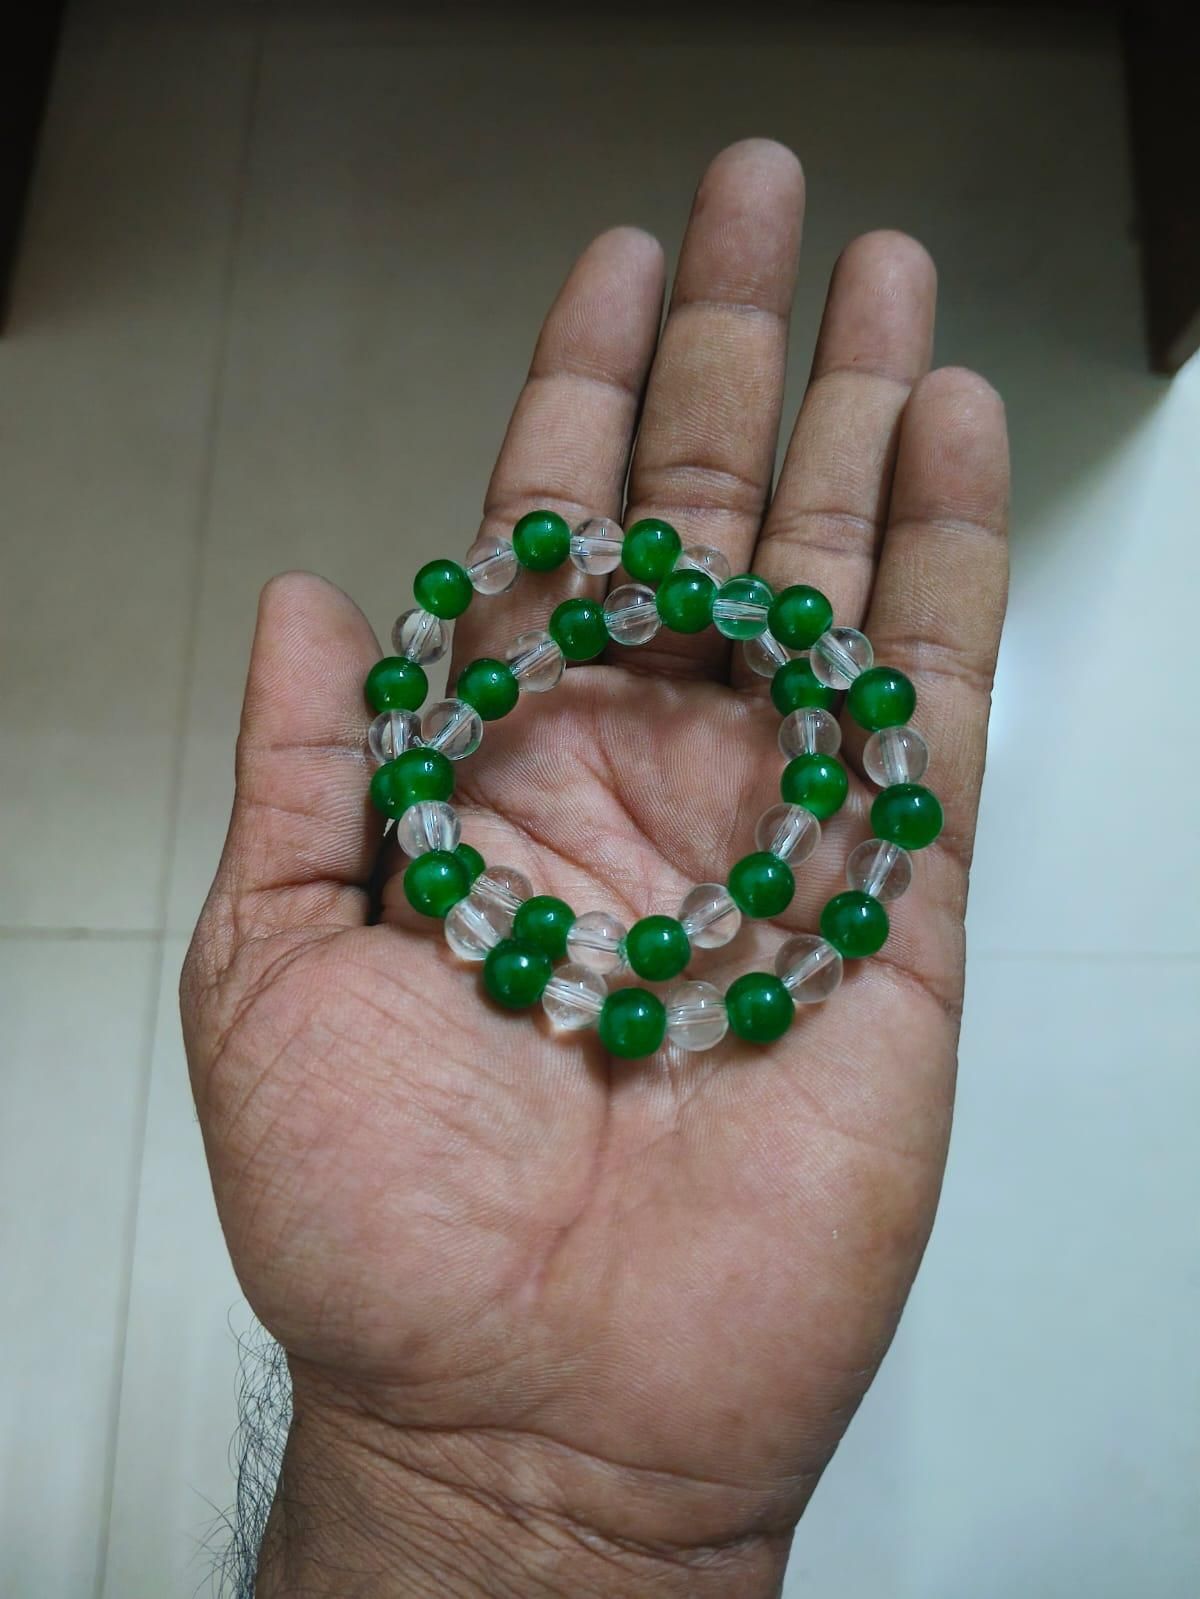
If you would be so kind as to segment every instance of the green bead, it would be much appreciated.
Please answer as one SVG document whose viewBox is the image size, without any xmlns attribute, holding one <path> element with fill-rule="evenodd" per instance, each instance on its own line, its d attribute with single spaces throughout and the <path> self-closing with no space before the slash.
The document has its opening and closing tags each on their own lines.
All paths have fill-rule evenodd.
<svg viewBox="0 0 1200 1599">
<path fill-rule="evenodd" d="M 682 972 L 687 965 L 691 954 L 689 939 L 681 923 L 670 916 L 654 915 L 637 920 L 626 935 L 625 950 L 628 963 L 635 974 L 649 981 L 666 981 Z"/>
<path fill-rule="evenodd" d="M 489 951 L 483 966 L 483 982 L 487 993 L 496 1003 L 507 1009 L 516 1010 L 528 1008 L 539 1000 L 552 974 L 552 961 L 544 952 L 515 938 L 509 938 L 500 942 Z"/>
<path fill-rule="evenodd" d="M 628 987 L 611 992 L 604 1002 L 598 1021 L 599 1036 L 608 1053 L 624 1058 L 637 1058 L 651 1054 L 662 1045 L 666 1028 L 666 1009 L 656 996 L 641 988 Z"/>
<path fill-rule="evenodd" d="M 822 936 L 846 958 L 860 958 L 873 954 L 881 948 L 888 936 L 889 924 L 886 910 L 878 900 L 861 891 L 848 890 L 831 897 L 822 910 L 819 923 Z"/>
<path fill-rule="evenodd" d="M 838 812 L 848 795 L 848 778 L 846 769 L 836 757 L 815 753 L 805 753 L 794 758 L 783 769 L 780 785 L 781 795 L 786 802 L 804 807 L 821 821 Z"/>
<path fill-rule="evenodd" d="M 713 604 L 717 591 L 716 585 L 708 575 L 696 569 L 684 569 L 672 570 L 663 580 L 657 592 L 656 603 L 659 616 L 667 627 L 677 632 L 687 634 L 699 633 L 712 623 L 713 615 Z"/>
<path fill-rule="evenodd" d="M 657 518 L 645 518 L 634 524 L 625 535 L 622 551 L 622 563 L 629 576 L 640 582 L 655 584 L 663 580 L 672 569 L 682 547 L 682 542 L 678 533 L 669 523 Z"/>
<path fill-rule="evenodd" d="M 897 784 L 882 790 L 876 797 L 871 808 L 871 823 L 876 836 L 910 851 L 924 848 L 937 838 L 943 827 L 943 812 L 939 799 L 928 789 L 918 784 Z"/>
<path fill-rule="evenodd" d="M 781 913 L 792 900 L 795 889 L 794 875 L 787 863 L 769 852 L 761 851 L 749 854 L 736 862 L 729 873 L 728 884 L 730 895 L 744 915 L 755 918 L 773 917 Z"/>
<path fill-rule="evenodd" d="M 448 800 L 454 789 L 454 775 L 452 766 L 448 759 L 438 751 L 422 747 L 415 747 L 405 751 L 395 759 L 377 768 L 371 779 L 370 794 L 373 804 L 387 815 L 397 817 L 413 804 L 425 800 Z"/>
<path fill-rule="evenodd" d="M 570 660 L 582 661 L 595 657 L 606 647 L 609 638 L 602 606 L 594 600 L 580 597 L 566 600 L 559 604 L 551 614 L 548 630 L 564 657 Z"/>
<path fill-rule="evenodd" d="M 916 692 L 910 678 L 894 668 L 879 666 L 863 671 L 852 683 L 847 694 L 846 707 L 853 718 L 866 730 L 875 731 L 883 728 L 904 725 L 910 720 L 916 705 Z"/>
<path fill-rule="evenodd" d="M 727 990 L 725 1000 L 730 1029 L 741 1039 L 755 1043 L 769 1043 L 778 1039 L 786 1032 L 794 1017 L 795 1004 L 785 984 L 776 976 L 760 972 L 748 972 L 736 979 Z"/>
<path fill-rule="evenodd" d="M 414 580 L 414 596 L 418 605 L 427 611 L 443 619 L 454 619 L 466 610 L 473 596 L 473 588 L 467 572 L 460 564 L 451 560 L 438 559 L 427 563 L 419 569 Z"/>
<path fill-rule="evenodd" d="M 527 569 L 542 572 L 554 570 L 568 558 L 570 547 L 570 527 L 562 516 L 550 510 L 535 510 L 522 517 L 513 529 L 512 542 L 518 561 Z"/>
<path fill-rule="evenodd" d="M 472 846 L 464 842 L 458 845 L 454 852 L 467 868 L 472 885 L 485 869 L 485 862 L 480 852 Z"/>
<path fill-rule="evenodd" d="M 484 721 L 492 721 L 503 717 L 513 709 L 519 697 L 519 685 L 510 667 L 505 663 L 492 658 L 481 657 L 467 664 L 460 674 L 455 687 L 455 693 L 459 699 L 472 706 Z"/>
<path fill-rule="evenodd" d="M 405 873 L 403 883 L 405 894 L 411 906 L 420 914 L 442 919 L 456 903 L 467 895 L 471 886 L 467 867 L 456 854 L 445 851 L 431 851 L 411 861 Z"/>
<path fill-rule="evenodd" d="M 766 630 L 768 613 L 774 598 L 773 590 L 765 581 L 749 573 L 732 577 L 720 586 L 714 606 L 713 619 L 718 630 L 723 636 L 732 640 L 745 640 L 759 636 Z"/>
<path fill-rule="evenodd" d="M 366 677 L 364 691 L 367 702 L 373 711 L 380 713 L 386 710 L 416 710 L 424 701 L 428 687 L 426 675 L 421 666 L 401 656 L 390 656 L 377 661 Z"/>
<path fill-rule="evenodd" d="M 812 670 L 809 658 L 805 656 L 790 660 L 776 670 L 771 683 L 771 698 L 780 714 L 785 716 L 795 709 L 818 708 L 832 710 L 836 703 L 836 692 L 818 680 Z"/>
<path fill-rule="evenodd" d="M 524 901 L 514 915 L 512 926 L 513 936 L 523 943 L 542 952 L 552 960 L 560 960 L 566 953 L 567 936 L 576 918 L 572 909 L 563 900 L 547 895 L 537 895 Z"/>
<path fill-rule="evenodd" d="M 773 636 L 788 648 L 799 650 L 808 649 L 833 624 L 833 611 L 829 600 L 818 590 L 807 585 L 799 584 L 784 589 L 775 599 L 769 614 L 769 625 Z"/>
</svg>

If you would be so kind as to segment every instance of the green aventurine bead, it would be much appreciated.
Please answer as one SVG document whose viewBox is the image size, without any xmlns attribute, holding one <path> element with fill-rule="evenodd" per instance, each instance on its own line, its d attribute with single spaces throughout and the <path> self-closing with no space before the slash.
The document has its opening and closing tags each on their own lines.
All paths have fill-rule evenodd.
<svg viewBox="0 0 1200 1599">
<path fill-rule="evenodd" d="M 467 869 L 472 885 L 485 869 L 485 862 L 480 852 L 472 846 L 464 842 L 456 847 L 454 853 L 462 862 Z"/>
<path fill-rule="evenodd" d="M 847 890 L 831 898 L 822 909 L 819 925 L 822 936 L 845 958 L 859 958 L 871 955 L 880 949 L 888 936 L 889 926 L 887 914 L 882 903 L 862 891 Z"/>
<path fill-rule="evenodd" d="M 560 960 L 566 953 L 567 936 L 576 918 L 572 909 L 563 900 L 547 895 L 538 895 L 525 900 L 515 913 L 512 925 L 513 936 L 523 944 L 540 951 L 552 960 Z"/>
<path fill-rule="evenodd" d="M 590 659 L 599 654 L 608 644 L 608 636 L 602 605 L 594 600 L 580 597 L 565 600 L 554 609 L 549 620 L 548 631 L 566 659 L 580 661 Z"/>
<path fill-rule="evenodd" d="M 719 632 L 728 639 L 742 641 L 759 636 L 766 630 L 768 612 L 774 598 L 773 590 L 765 581 L 749 573 L 732 577 L 720 586 L 714 607 L 714 622 Z"/>
<path fill-rule="evenodd" d="M 519 683 L 508 664 L 492 658 L 481 657 L 467 664 L 460 674 L 455 687 L 455 693 L 459 699 L 472 706 L 484 721 L 492 721 L 503 717 L 513 709 L 519 697 Z"/>
<path fill-rule="evenodd" d="M 622 563 L 630 577 L 644 583 L 655 584 L 663 580 L 672 569 L 683 544 L 679 534 L 669 523 L 657 518 L 646 518 L 635 523 L 625 535 L 622 550 Z"/>
<path fill-rule="evenodd" d="M 663 623 L 673 631 L 686 634 L 699 633 L 711 624 L 713 603 L 717 592 L 716 585 L 708 575 L 696 569 L 673 570 L 664 578 L 656 593 L 656 606 Z"/>
<path fill-rule="evenodd" d="M 813 673 L 809 659 L 805 656 L 788 661 L 776 671 L 771 683 L 771 699 L 782 716 L 798 709 L 809 708 L 832 709 L 836 702 L 836 691 L 821 683 Z"/>
<path fill-rule="evenodd" d="M 419 569 L 414 580 L 414 596 L 419 606 L 442 619 L 454 619 L 466 610 L 474 593 L 467 571 L 453 560 L 438 559 L 427 563 Z"/>
<path fill-rule="evenodd" d="M 609 1053 L 624 1058 L 637 1058 L 651 1054 L 661 1046 L 666 1031 L 666 1009 L 656 996 L 641 988 L 628 987 L 611 992 L 604 1002 L 597 1025 L 601 1042 Z"/>
<path fill-rule="evenodd" d="M 628 931 L 625 941 L 625 953 L 629 965 L 636 975 L 648 981 L 665 981 L 679 974 L 687 966 L 691 953 L 688 936 L 680 922 L 670 916 L 654 915 L 638 920 Z"/>
<path fill-rule="evenodd" d="M 844 766 L 835 757 L 816 753 L 805 753 L 794 758 L 785 767 L 781 775 L 780 789 L 782 798 L 788 803 L 804 807 L 820 820 L 824 820 L 838 811 L 846 799 L 848 788 L 848 777 Z"/>
<path fill-rule="evenodd" d="M 420 665 L 401 656 L 390 656 L 379 660 L 371 669 L 365 681 L 364 691 L 367 702 L 373 711 L 380 713 L 386 710 L 416 710 L 424 701 L 428 687 L 426 675 Z"/>
<path fill-rule="evenodd" d="M 765 850 L 746 855 L 736 862 L 729 873 L 728 884 L 730 895 L 744 915 L 755 918 L 765 918 L 780 914 L 792 900 L 795 890 L 794 876 L 787 863 Z"/>
<path fill-rule="evenodd" d="M 833 609 L 826 596 L 816 589 L 804 584 L 787 587 L 776 598 L 769 612 L 769 625 L 772 635 L 788 648 L 799 650 L 807 649 L 833 624 Z"/>
<path fill-rule="evenodd" d="M 916 691 L 910 679 L 896 669 L 882 666 L 869 668 L 855 679 L 848 690 L 846 708 L 858 724 L 868 731 L 903 725 L 910 720 L 916 705 Z"/>
<path fill-rule="evenodd" d="M 415 747 L 405 751 L 395 759 L 377 768 L 371 779 L 370 794 L 373 804 L 387 815 L 398 817 L 412 804 L 425 800 L 443 801 L 448 799 L 454 790 L 454 775 L 452 766 L 448 759 L 438 751 L 420 747 Z"/>
<path fill-rule="evenodd" d="M 755 1043 L 774 1042 L 786 1032 L 794 1017 L 795 1003 L 783 982 L 775 975 L 749 971 L 734 981 L 727 990 L 725 1000 L 730 1029 L 741 1039 Z"/>
<path fill-rule="evenodd" d="M 910 851 L 924 848 L 936 839 L 943 827 L 943 812 L 939 800 L 929 789 L 917 784 L 897 784 L 882 790 L 876 797 L 871 808 L 871 823 L 876 836 Z"/>
<path fill-rule="evenodd" d="M 442 919 L 456 903 L 467 895 L 471 886 L 468 868 L 456 854 L 438 850 L 429 852 L 411 861 L 405 873 L 403 883 L 405 894 L 411 906 L 420 914 Z"/>
<path fill-rule="evenodd" d="M 539 1000 L 552 974 L 552 961 L 544 952 L 515 938 L 509 938 L 500 942 L 489 951 L 483 966 L 484 987 L 491 998 L 504 1008 L 514 1010 L 528 1008 Z"/>
<path fill-rule="evenodd" d="M 568 557 L 570 549 L 570 527 L 562 516 L 549 510 L 537 510 L 526 514 L 515 525 L 512 537 L 513 548 L 521 565 L 528 569 L 541 572 L 553 570 L 562 564 Z"/>
</svg>

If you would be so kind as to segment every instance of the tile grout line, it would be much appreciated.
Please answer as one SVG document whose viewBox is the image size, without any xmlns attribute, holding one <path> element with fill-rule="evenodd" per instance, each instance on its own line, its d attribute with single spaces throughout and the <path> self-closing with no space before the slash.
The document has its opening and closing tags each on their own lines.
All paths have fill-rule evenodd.
<svg viewBox="0 0 1200 1599">
<path fill-rule="evenodd" d="M 253 134 L 258 114 L 265 26 L 260 12 L 254 21 L 233 188 L 233 207 L 219 290 L 218 329 L 212 368 L 212 387 L 204 428 L 190 576 L 190 604 L 184 630 L 183 665 L 177 703 L 176 734 L 168 779 L 168 813 L 157 899 L 157 948 L 151 967 L 145 1034 L 139 1064 L 141 1090 L 126 1208 L 126 1245 L 117 1326 L 93 1593 L 95 1599 L 103 1599 L 106 1592 L 121 1410 L 124 1391 L 132 1290 L 154 1053 L 169 932 L 167 928 L 171 875 L 179 829 L 184 761 L 193 675 L 197 658 L 204 559 L 212 513 L 217 444 L 220 435 L 230 351 L 234 286 L 243 237 Z"/>
</svg>

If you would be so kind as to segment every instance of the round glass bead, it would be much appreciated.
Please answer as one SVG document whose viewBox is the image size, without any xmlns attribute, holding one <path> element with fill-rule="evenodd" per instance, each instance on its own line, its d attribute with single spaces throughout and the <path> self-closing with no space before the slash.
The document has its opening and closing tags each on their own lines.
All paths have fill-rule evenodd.
<svg viewBox="0 0 1200 1599">
<path fill-rule="evenodd" d="M 621 1058 L 639 1058 L 654 1053 L 662 1044 L 666 1028 L 666 1010 L 661 1000 L 646 990 L 635 987 L 627 987 L 610 993 L 604 1002 L 598 1022 L 599 1037 L 608 1052 Z"/>
<path fill-rule="evenodd" d="M 436 663 L 444 655 L 448 645 L 449 633 L 442 619 L 417 606 L 402 613 L 393 626 L 391 640 L 396 654 L 420 665 Z"/>
<path fill-rule="evenodd" d="M 472 892 L 454 904 L 446 916 L 444 924 L 444 932 L 447 944 L 455 956 L 464 961 L 475 962 L 484 960 L 489 950 L 501 941 L 508 931 L 508 918 L 496 913 L 495 908 L 479 901 Z"/>
<path fill-rule="evenodd" d="M 618 523 L 609 518 L 597 517 L 582 521 L 572 533 L 570 543 L 570 558 L 578 569 L 588 575 L 608 575 L 620 565 L 624 535 Z"/>
<path fill-rule="evenodd" d="M 932 843 L 942 830 L 943 814 L 940 802 L 930 790 L 919 785 L 909 783 L 890 786 L 876 796 L 871 809 L 871 824 L 877 837 L 899 845 L 906 850 L 922 849 Z"/>
<path fill-rule="evenodd" d="M 810 659 L 813 672 L 820 682 L 835 690 L 845 690 L 862 673 L 872 666 L 874 658 L 872 646 L 864 634 L 852 628 L 841 627 L 828 630 L 812 645 Z"/>
<path fill-rule="evenodd" d="M 598 1019 L 608 991 L 603 978 L 595 972 L 577 964 L 567 963 L 556 969 L 543 990 L 542 1003 L 546 1016 L 556 1030 L 578 1030 L 594 1024 Z"/>
<path fill-rule="evenodd" d="M 928 749 L 922 736 L 912 727 L 888 727 L 873 733 L 865 743 L 862 756 L 864 769 L 871 780 L 882 787 L 897 784 L 920 782 L 928 766 Z"/>
<path fill-rule="evenodd" d="M 466 610 L 474 596 L 470 577 L 466 569 L 458 563 L 448 559 L 437 559 L 427 563 L 420 568 L 414 580 L 414 594 L 419 606 L 442 619 L 453 619 Z"/>
<path fill-rule="evenodd" d="M 767 852 L 760 851 L 741 858 L 730 870 L 728 885 L 731 896 L 743 914 L 755 918 L 768 918 L 780 914 L 793 899 L 795 888 L 794 876 L 788 864 Z"/>
<path fill-rule="evenodd" d="M 434 850 L 452 852 L 456 850 L 461 836 L 461 828 L 458 816 L 453 807 L 445 802 L 428 800 L 419 802 L 407 808 L 396 822 L 396 840 L 405 854 L 414 858 Z"/>
<path fill-rule="evenodd" d="M 767 1043 L 775 1041 L 786 1032 L 794 1017 L 794 1001 L 788 989 L 776 975 L 759 972 L 748 972 L 736 979 L 726 991 L 725 1002 L 730 1029 L 746 1042 Z"/>
<path fill-rule="evenodd" d="M 847 880 L 851 888 L 863 892 L 884 903 L 897 899 L 910 887 L 912 876 L 912 863 L 910 855 L 897 844 L 878 839 L 868 839 L 861 842 L 848 856 L 846 868 Z"/>
<path fill-rule="evenodd" d="M 407 710 L 384 710 L 373 720 L 368 731 L 368 748 L 373 759 L 380 764 L 390 761 L 419 742 L 420 720 L 415 712 Z"/>
<path fill-rule="evenodd" d="M 843 973 L 842 956 L 828 941 L 818 935 L 805 933 L 788 940 L 776 954 L 775 970 L 796 1003 L 815 1003 L 827 999 L 840 984 Z"/>
<path fill-rule="evenodd" d="M 689 1052 L 700 1052 L 713 1048 L 723 1040 L 728 1029 L 728 1018 L 723 995 L 713 984 L 702 981 L 687 981 L 671 989 L 666 997 L 667 1037 L 678 1047 Z"/>
<path fill-rule="evenodd" d="M 790 712 L 781 723 L 778 736 L 779 751 L 789 760 L 801 755 L 816 754 L 831 756 L 836 755 L 841 745 L 841 729 L 837 719 L 828 711 L 814 706 Z"/>
<path fill-rule="evenodd" d="M 506 651 L 507 662 L 522 692 L 529 693 L 547 692 L 557 686 L 565 668 L 563 654 L 555 640 L 545 630 L 530 630 L 519 635 Z"/>
<path fill-rule="evenodd" d="M 894 668 L 877 666 L 864 671 L 854 680 L 847 694 L 846 708 L 855 721 L 867 731 L 906 724 L 913 713 L 916 703 L 915 687 L 907 676 Z"/>
<path fill-rule="evenodd" d="M 571 530 L 564 518 L 556 512 L 542 509 L 529 512 L 518 521 L 513 529 L 512 542 L 518 560 L 525 568 L 540 572 L 554 570 L 568 559 L 570 550 Z"/>
<path fill-rule="evenodd" d="M 574 597 L 561 602 L 551 614 L 548 631 L 566 659 L 578 661 L 588 660 L 601 653 L 608 643 L 608 635 L 602 605 L 597 601 L 584 597 Z"/>
<path fill-rule="evenodd" d="M 756 637 L 766 630 L 768 613 L 774 598 L 773 591 L 765 581 L 750 574 L 745 574 L 731 578 L 721 585 L 713 604 L 713 621 L 717 629 L 723 636 L 733 640 L 744 640 Z"/>
<path fill-rule="evenodd" d="M 722 551 L 707 545 L 695 544 L 684 547 L 676 559 L 673 571 L 688 569 L 703 572 L 718 586 L 727 581 L 731 574 L 731 567 L 728 559 Z"/>
<path fill-rule="evenodd" d="M 481 535 L 471 547 L 465 558 L 465 569 L 474 590 L 483 596 L 492 596 L 508 591 L 516 581 L 520 568 L 513 545 L 506 539 L 491 535 Z"/>
<path fill-rule="evenodd" d="M 609 593 L 603 607 L 607 629 L 613 641 L 624 646 L 634 646 L 646 643 L 656 635 L 662 623 L 656 608 L 654 591 L 643 583 L 621 585 Z"/>
<path fill-rule="evenodd" d="M 497 720 L 508 714 L 516 705 L 519 695 L 518 681 L 508 663 L 487 657 L 480 657 L 468 663 L 460 673 L 455 686 L 457 697 L 472 706 L 484 721 Z"/>
<path fill-rule="evenodd" d="M 438 918 L 446 916 L 450 909 L 468 893 L 470 886 L 468 870 L 458 856 L 450 852 L 432 851 L 410 861 L 403 878 L 404 892 L 411 906 L 421 914 Z"/>
<path fill-rule="evenodd" d="M 455 698 L 438 702 L 427 708 L 421 719 L 421 736 L 425 745 L 442 753 L 448 760 L 455 761 L 468 757 L 478 749 L 483 737 L 483 724 L 478 712 L 463 700 Z"/>
<path fill-rule="evenodd" d="M 845 958 L 861 958 L 876 953 L 886 940 L 889 929 L 887 913 L 882 904 L 871 896 L 858 890 L 846 890 L 830 899 L 822 910 L 819 924 L 822 935 Z"/>
<path fill-rule="evenodd" d="M 673 567 L 682 547 L 682 542 L 678 533 L 669 523 L 657 518 L 644 518 L 635 523 L 625 535 L 622 554 L 622 561 L 630 577 L 641 583 L 656 583 L 661 581 Z"/>
<path fill-rule="evenodd" d="M 629 966 L 636 975 L 648 981 L 665 981 L 677 976 L 687 966 L 691 953 L 688 935 L 679 921 L 667 916 L 653 915 L 636 921 L 625 936 L 625 957 Z"/>
<path fill-rule="evenodd" d="M 381 713 L 387 710 L 414 711 L 422 704 L 428 689 L 427 676 L 418 664 L 402 656 L 390 656 L 377 661 L 368 674 L 364 687 L 365 697 L 372 710 Z"/>
<path fill-rule="evenodd" d="M 472 884 L 483 872 L 485 868 L 484 858 L 474 846 L 461 841 L 454 852 L 461 859 L 468 870 Z"/>
<path fill-rule="evenodd" d="M 625 928 L 616 917 L 605 911 L 593 911 L 577 916 L 567 936 L 567 954 L 570 961 L 602 974 L 615 974 L 624 964 L 623 942 L 625 935 Z"/>
<path fill-rule="evenodd" d="M 785 803 L 773 806 L 763 813 L 757 825 L 755 839 L 758 849 L 774 855 L 794 868 L 808 859 L 819 844 L 821 833 L 820 823 L 810 811 L 801 806 Z"/>
<path fill-rule="evenodd" d="M 491 999 L 504 1008 L 514 1010 L 529 1008 L 540 999 L 552 973 L 552 963 L 544 953 L 511 938 L 501 941 L 488 952 L 483 965 L 483 980 L 485 989 Z"/>
<path fill-rule="evenodd" d="M 757 675 L 773 681 L 780 668 L 788 662 L 788 652 L 768 628 L 754 638 L 744 640 L 742 644 L 743 657 L 749 669 Z"/>
<path fill-rule="evenodd" d="M 845 768 L 835 757 L 818 754 L 803 754 L 790 761 L 781 774 L 780 788 L 782 798 L 789 803 L 805 807 L 822 821 L 840 810 L 848 791 L 848 778 Z"/>
<path fill-rule="evenodd" d="M 566 952 L 568 934 L 575 917 L 570 907 L 559 898 L 548 895 L 536 895 L 525 900 L 514 915 L 512 927 L 513 936 L 532 947 L 540 950 L 553 960 L 561 960 Z"/>
<path fill-rule="evenodd" d="M 371 798 L 376 807 L 390 816 L 399 817 L 408 806 L 423 800 L 448 800 L 453 791 L 454 777 L 451 765 L 440 752 L 418 746 L 408 750 L 376 770 L 370 784 Z"/>
<path fill-rule="evenodd" d="M 742 914 L 726 887 L 716 883 L 705 883 L 691 889 L 680 904 L 678 916 L 691 945 L 696 948 L 707 949 L 722 947 L 732 941 L 740 929 Z"/>
<path fill-rule="evenodd" d="M 788 586 L 776 596 L 769 613 L 769 626 L 776 637 L 788 648 L 802 650 L 810 648 L 822 634 L 832 627 L 833 611 L 827 596 L 806 584 Z"/>
<path fill-rule="evenodd" d="M 656 604 L 659 616 L 667 627 L 679 633 L 690 634 L 701 632 L 711 624 L 713 613 L 713 603 L 717 590 L 711 578 L 696 569 L 681 569 L 677 567 L 664 578 L 657 591 Z"/>
<path fill-rule="evenodd" d="M 471 892 L 474 899 L 488 910 L 507 931 L 520 905 L 531 895 L 531 884 L 523 873 L 507 866 L 490 866 L 474 881 Z"/>
<path fill-rule="evenodd" d="M 771 698 L 777 710 L 784 716 L 794 710 L 811 707 L 829 710 L 836 704 L 836 692 L 818 680 L 812 669 L 810 657 L 806 655 L 790 660 L 778 669 L 771 683 Z"/>
</svg>

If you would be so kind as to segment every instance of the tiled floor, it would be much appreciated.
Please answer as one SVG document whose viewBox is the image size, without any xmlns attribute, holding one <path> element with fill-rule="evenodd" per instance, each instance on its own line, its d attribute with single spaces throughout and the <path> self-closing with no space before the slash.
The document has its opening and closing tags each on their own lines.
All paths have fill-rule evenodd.
<svg viewBox="0 0 1200 1599">
<path fill-rule="evenodd" d="M 920 1599 L 1184 1599 L 1200 1582 L 1195 1129 L 1200 863 L 1191 811 L 1196 765 L 1189 623 L 1197 601 L 1200 371 L 1169 385 L 1144 375 L 1118 61 L 1110 36 L 1092 24 L 868 10 L 743 30 L 726 20 L 515 24 L 499 7 L 458 25 L 366 6 L 87 2 L 69 27 L 0 374 L 0 523 L 3 533 L 0 747 L 6 847 L 0 854 L 0 1005 L 5 1109 L 0 1128 L 0 1223 L 7 1285 L 0 1446 L 0 1591 L 9 1599 L 182 1599 L 207 1588 L 207 1535 L 229 1498 L 236 1332 L 246 1321 L 211 1207 L 178 1041 L 174 976 L 224 828 L 241 672 L 258 584 L 283 565 L 317 567 L 363 598 L 381 631 L 432 537 L 466 535 L 544 301 L 591 230 L 632 219 L 677 242 L 695 173 L 722 141 L 755 131 L 786 138 L 806 159 L 811 203 L 790 400 L 797 400 L 824 282 L 838 246 L 858 229 L 892 223 L 924 237 L 943 269 L 939 358 L 981 366 L 1008 397 L 1017 469 L 1013 589 L 971 915 L 972 951 L 958 1126 L 940 1222 L 899 1340 L 800 1530 L 787 1593 Z"/>
</svg>

